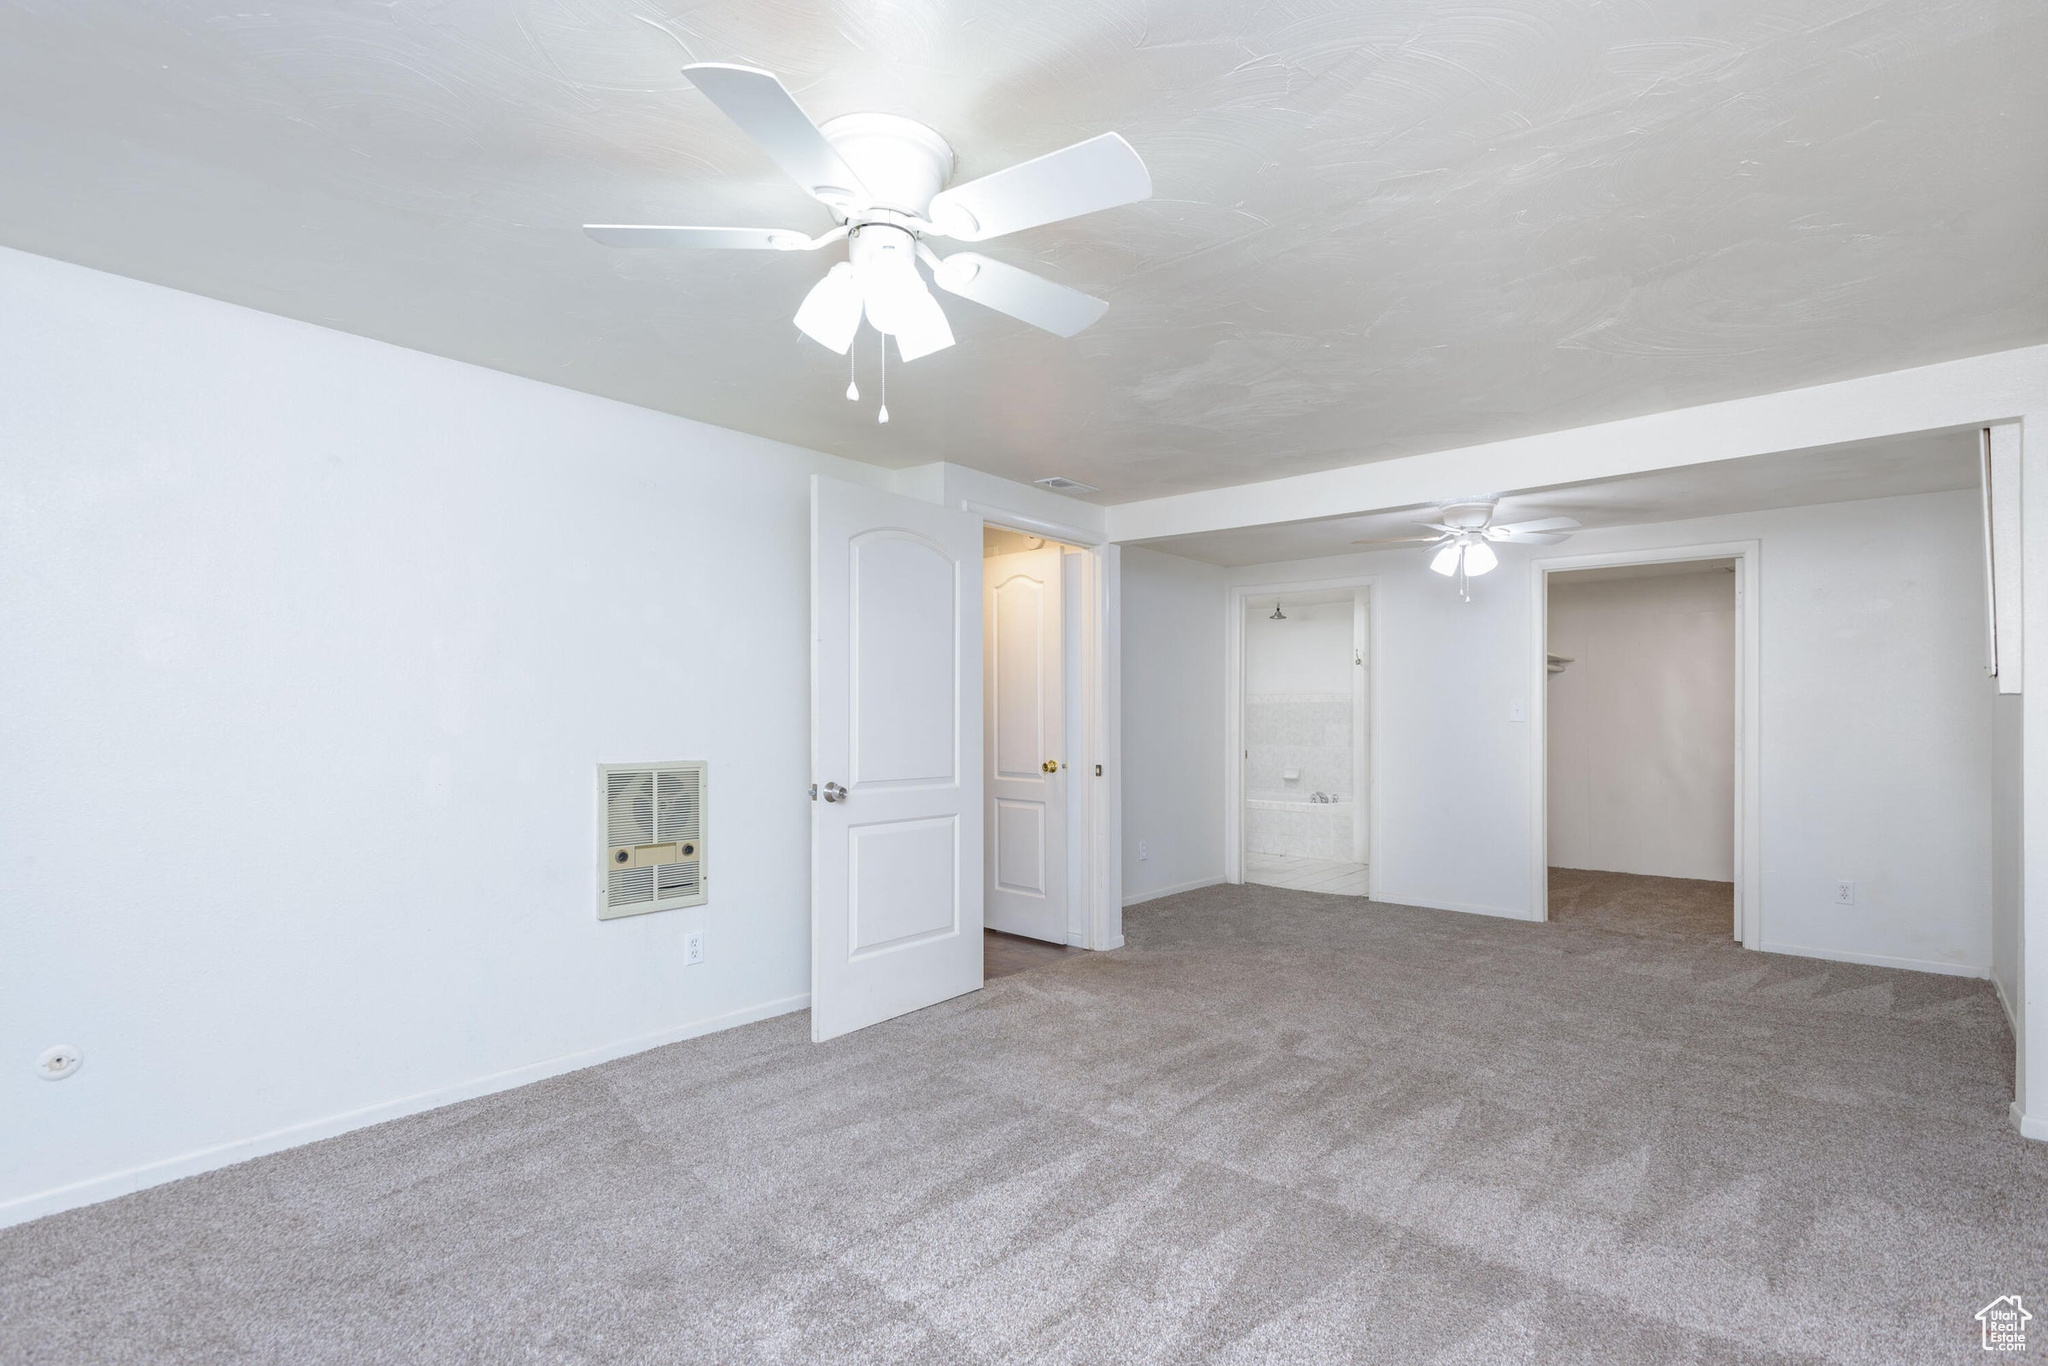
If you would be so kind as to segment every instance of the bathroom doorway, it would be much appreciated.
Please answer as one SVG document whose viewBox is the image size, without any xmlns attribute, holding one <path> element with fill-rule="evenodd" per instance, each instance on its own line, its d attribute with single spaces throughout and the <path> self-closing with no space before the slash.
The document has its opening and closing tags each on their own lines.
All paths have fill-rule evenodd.
<svg viewBox="0 0 2048 1366">
<path fill-rule="evenodd" d="M 1245 596 L 1241 626 L 1241 880 L 1301 890 L 1362 897 L 1369 894 L 1368 725 L 1370 683 L 1368 593 L 1362 586 Z"/>
</svg>

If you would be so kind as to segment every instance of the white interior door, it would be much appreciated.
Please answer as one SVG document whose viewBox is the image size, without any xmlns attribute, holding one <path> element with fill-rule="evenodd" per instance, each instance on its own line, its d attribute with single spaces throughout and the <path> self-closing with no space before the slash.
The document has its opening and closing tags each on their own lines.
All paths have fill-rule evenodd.
<svg viewBox="0 0 2048 1366">
<path fill-rule="evenodd" d="M 989 928 L 1065 944 L 1068 938 L 1066 793 L 1069 779 L 1063 713 L 1063 550 L 1055 545 L 1032 551 L 990 557 L 983 562 L 987 804 L 986 912 Z"/>
<path fill-rule="evenodd" d="M 818 1042 L 977 989 L 982 985 L 982 526 L 977 517 L 881 491 L 814 475 L 812 486 L 812 670 L 813 814 L 812 1037 Z"/>
</svg>

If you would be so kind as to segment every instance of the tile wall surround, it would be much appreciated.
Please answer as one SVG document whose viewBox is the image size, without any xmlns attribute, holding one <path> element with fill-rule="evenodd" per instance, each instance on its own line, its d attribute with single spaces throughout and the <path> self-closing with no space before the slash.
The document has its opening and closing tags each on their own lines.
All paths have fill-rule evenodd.
<svg viewBox="0 0 2048 1366">
<path fill-rule="evenodd" d="M 1323 859 L 1353 858 L 1353 806 L 1355 778 L 1352 745 L 1353 697 L 1346 693 L 1247 694 L 1245 698 L 1245 732 L 1246 848 L 1257 852 Z M 1318 791 L 1337 797 L 1338 805 L 1308 804 L 1306 798 Z M 1283 775 L 1289 768 L 1299 770 L 1299 778 L 1289 782 Z"/>
<path fill-rule="evenodd" d="M 1252 797 L 1305 797 L 1317 790 L 1349 800 L 1354 782 L 1351 742 L 1353 699 L 1349 693 L 1247 694 L 1245 791 Z M 1300 777 L 1291 783 L 1282 776 L 1287 768 L 1299 769 Z"/>
</svg>

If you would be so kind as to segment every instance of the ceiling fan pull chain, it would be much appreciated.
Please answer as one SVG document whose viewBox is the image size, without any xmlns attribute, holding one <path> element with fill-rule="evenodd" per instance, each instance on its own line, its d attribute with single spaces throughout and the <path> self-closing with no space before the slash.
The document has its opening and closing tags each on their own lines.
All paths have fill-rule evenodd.
<svg viewBox="0 0 2048 1366">
<path fill-rule="evenodd" d="M 857 343 L 848 346 L 849 366 L 849 384 L 846 389 L 845 398 L 850 401 L 857 401 L 859 397 L 857 386 Z"/>
<path fill-rule="evenodd" d="M 887 424 L 890 420 L 886 401 L 887 335 L 881 335 L 880 360 L 880 405 L 877 417 L 878 424 Z"/>
</svg>

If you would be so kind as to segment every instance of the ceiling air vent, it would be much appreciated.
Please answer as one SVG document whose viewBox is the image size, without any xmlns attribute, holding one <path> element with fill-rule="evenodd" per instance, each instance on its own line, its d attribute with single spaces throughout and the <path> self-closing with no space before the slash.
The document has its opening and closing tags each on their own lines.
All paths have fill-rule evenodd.
<svg viewBox="0 0 2048 1366">
<path fill-rule="evenodd" d="M 598 917 L 607 919 L 704 904 L 707 898 L 705 849 L 706 763 L 700 761 L 659 764 L 603 765 L 598 767 L 599 836 Z"/>
<path fill-rule="evenodd" d="M 1099 488 L 1062 476 L 1053 476 L 1032 481 L 1036 486 L 1060 493 L 1076 494 L 1095 493 L 1100 492 Z"/>
</svg>

